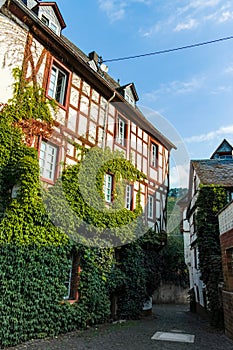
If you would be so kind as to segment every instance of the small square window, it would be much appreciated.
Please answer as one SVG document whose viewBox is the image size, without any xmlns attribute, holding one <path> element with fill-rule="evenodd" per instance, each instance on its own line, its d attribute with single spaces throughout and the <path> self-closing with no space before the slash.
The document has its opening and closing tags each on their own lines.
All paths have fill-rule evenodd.
<svg viewBox="0 0 233 350">
<path fill-rule="evenodd" d="M 135 101 L 129 94 L 125 92 L 125 98 L 127 102 L 128 102 L 133 106 L 135 106 Z"/>
<path fill-rule="evenodd" d="M 48 91 L 48 96 L 52 97 L 54 99 L 60 104 L 64 106 L 65 106 L 66 94 L 67 90 L 68 78 L 68 73 L 64 71 L 57 67 L 58 66 L 53 65 L 51 71 L 49 86 Z"/>
<path fill-rule="evenodd" d="M 49 20 L 46 16 L 42 15 L 41 17 L 41 21 L 46 25 L 49 26 Z"/>
<path fill-rule="evenodd" d="M 153 167 L 157 167 L 158 155 L 158 147 L 155 143 L 151 143 L 151 164 Z"/>
<path fill-rule="evenodd" d="M 48 142 L 42 141 L 41 143 L 39 159 L 40 169 L 40 173 L 43 178 L 49 180 L 54 181 L 55 177 L 55 173 L 57 161 L 58 148 L 50 143 Z"/>
<path fill-rule="evenodd" d="M 112 196 L 113 180 L 113 176 L 109 174 L 105 174 L 104 179 L 104 192 L 105 200 L 107 203 L 111 203 L 112 201 Z"/>
<path fill-rule="evenodd" d="M 154 217 L 154 197 L 152 195 L 148 195 L 147 211 L 147 216 L 149 219 L 153 219 Z"/>
<path fill-rule="evenodd" d="M 51 28 L 53 32 L 57 33 L 58 29 L 58 27 L 53 23 L 51 21 L 49 27 Z"/>
</svg>

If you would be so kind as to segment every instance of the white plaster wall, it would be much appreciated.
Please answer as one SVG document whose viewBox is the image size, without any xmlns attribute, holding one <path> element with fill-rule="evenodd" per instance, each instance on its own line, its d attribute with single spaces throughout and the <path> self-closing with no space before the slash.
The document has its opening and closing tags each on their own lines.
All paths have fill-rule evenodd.
<svg viewBox="0 0 233 350">
<path fill-rule="evenodd" d="M 219 214 L 218 218 L 219 222 L 220 235 L 232 229 L 233 227 L 233 202 L 232 202 Z"/>
<path fill-rule="evenodd" d="M 22 67 L 23 57 L 27 34 L 26 30 L 21 28 L 8 18 L 1 14 L 0 17 L 0 74 L 0 102 L 6 103 L 12 96 L 13 91 L 12 86 L 14 82 L 12 75 L 12 69 L 16 67 Z"/>
</svg>

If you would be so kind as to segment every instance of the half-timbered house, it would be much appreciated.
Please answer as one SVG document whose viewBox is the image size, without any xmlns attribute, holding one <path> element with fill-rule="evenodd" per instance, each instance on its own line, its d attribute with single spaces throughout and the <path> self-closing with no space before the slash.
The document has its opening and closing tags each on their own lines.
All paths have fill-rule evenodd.
<svg viewBox="0 0 233 350">
<path fill-rule="evenodd" d="M 125 154 L 125 158 L 132 161 L 135 166 L 147 176 L 147 180 L 141 185 L 141 203 L 149 226 L 156 226 L 159 231 L 166 229 L 166 201 L 169 182 L 169 160 L 170 152 L 174 145 L 151 124 L 140 111 L 137 105 L 138 97 L 135 86 L 131 83 L 121 86 L 106 73 L 107 68 L 94 51 L 86 55 L 63 35 L 62 31 L 66 26 L 56 2 L 43 2 L 35 0 L 12 0 L 0 2 L 1 9 L 0 18 L 1 27 L 0 40 L 0 102 L 5 103 L 12 95 L 12 69 L 17 66 L 21 68 L 27 81 L 37 83 L 44 88 L 47 98 L 56 100 L 60 109 L 55 117 L 58 124 L 49 140 L 36 136 L 31 145 L 37 148 L 41 171 L 41 180 L 52 185 L 61 173 L 64 166 L 75 164 L 80 160 L 75 143 L 88 148 L 96 146 L 104 148 L 108 146 L 112 150 L 120 150 Z M 136 195 L 139 190 L 139 183 L 134 183 L 126 187 L 126 206 L 129 210 L 134 208 Z M 111 201 L 111 193 L 113 180 L 109 173 L 106 177 L 105 195 L 106 201 Z"/>
</svg>

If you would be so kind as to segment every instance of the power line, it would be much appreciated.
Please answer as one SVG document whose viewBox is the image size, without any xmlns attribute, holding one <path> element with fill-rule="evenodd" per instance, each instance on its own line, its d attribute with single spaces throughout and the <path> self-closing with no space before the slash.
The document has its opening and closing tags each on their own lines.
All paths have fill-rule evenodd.
<svg viewBox="0 0 233 350">
<path fill-rule="evenodd" d="M 110 62 L 119 61 L 132 59 L 149 56 L 162 54 L 187 49 L 196 47 L 201 46 L 207 45 L 219 42 L 228 40 L 233 39 L 233 36 L 228 36 L 230 37 L 225 37 L 209 41 L 202 42 L 188 45 L 175 48 L 167 49 L 153 52 L 149 53 L 142 54 L 131 56 L 129 56 L 117 58 L 102 60 L 103 63 Z"/>
</svg>

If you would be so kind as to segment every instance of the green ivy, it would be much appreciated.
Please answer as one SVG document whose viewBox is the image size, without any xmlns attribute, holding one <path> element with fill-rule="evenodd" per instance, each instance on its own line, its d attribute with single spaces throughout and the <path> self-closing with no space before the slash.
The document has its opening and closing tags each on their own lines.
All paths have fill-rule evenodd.
<svg viewBox="0 0 233 350">
<path fill-rule="evenodd" d="M 112 153 L 108 150 L 93 149 L 89 151 L 83 150 L 83 163 L 72 167 L 67 167 L 53 188 L 48 191 L 41 188 L 37 149 L 27 147 L 25 142 L 26 136 L 19 122 L 23 121 L 41 120 L 50 127 L 54 124 L 50 110 L 56 106 L 54 101 L 46 100 L 43 90 L 35 84 L 31 85 L 26 82 L 20 71 L 16 69 L 13 74 L 16 79 L 13 97 L 0 113 L 0 294 L 0 331 L 1 347 L 13 345 L 35 338 L 43 338 L 108 320 L 111 316 L 111 297 L 117 294 L 118 302 L 118 317 L 134 318 L 140 315 L 143 302 L 148 294 L 148 289 L 152 292 L 146 256 L 148 245 L 156 249 L 161 242 L 153 231 L 145 238 L 138 238 L 146 229 L 141 219 L 140 190 L 137 197 L 136 209 L 132 212 L 123 208 L 123 198 L 126 182 L 143 182 L 146 177 L 119 153 Z M 72 305 L 62 299 L 65 294 L 64 282 L 69 272 L 69 256 L 74 249 L 79 254 L 81 271 L 78 289 L 80 300 Z M 102 191 L 104 172 L 114 173 L 116 180 L 116 191 L 114 195 L 114 205 L 106 210 Z M 93 174 L 93 163 L 96 167 L 95 176 L 92 180 L 95 186 L 91 189 L 86 186 L 86 173 Z M 104 245 L 105 241 L 117 243 L 122 247 L 114 249 Z M 16 198 L 12 198 L 12 190 L 15 185 L 19 186 Z M 129 240 L 134 242 L 124 246 Z M 87 202 L 86 198 L 91 198 L 91 202 Z M 85 240 L 76 239 L 84 236 Z"/>
<path fill-rule="evenodd" d="M 206 286 L 208 302 L 208 308 L 210 316 L 210 321 L 213 326 L 223 326 L 223 312 L 220 292 L 219 289 L 219 284 L 223 279 L 222 275 L 221 254 L 219 236 L 218 219 L 217 214 L 227 203 L 227 194 L 226 189 L 220 186 L 215 186 L 213 185 L 209 186 L 201 185 L 199 191 L 198 198 L 196 203 L 197 209 L 197 214 L 196 218 L 197 224 L 197 241 L 199 253 L 199 268 L 201 272 L 201 277 Z"/>
</svg>

